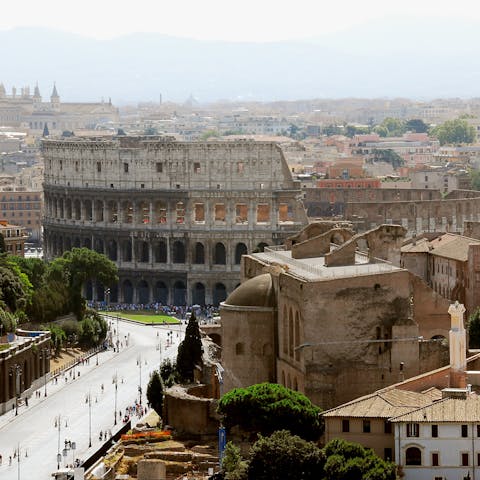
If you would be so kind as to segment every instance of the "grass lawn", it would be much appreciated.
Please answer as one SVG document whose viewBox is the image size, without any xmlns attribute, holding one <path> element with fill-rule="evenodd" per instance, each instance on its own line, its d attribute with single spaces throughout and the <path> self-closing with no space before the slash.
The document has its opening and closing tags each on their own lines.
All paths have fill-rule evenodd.
<svg viewBox="0 0 480 480">
<path fill-rule="evenodd" d="M 146 314 L 138 313 L 112 312 L 108 312 L 109 315 L 113 316 L 117 315 L 124 318 L 138 322 L 151 324 L 152 323 L 157 324 L 161 324 L 165 323 L 170 324 L 177 324 L 181 322 L 178 319 L 170 316 L 158 314 L 152 314 L 144 313 Z"/>
<path fill-rule="evenodd" d="M 6 343 L 7 344 L 0 344 L 0 351 L 5 350 L 9 348 L 10 348 L 10 344 Z"/>
</svg>

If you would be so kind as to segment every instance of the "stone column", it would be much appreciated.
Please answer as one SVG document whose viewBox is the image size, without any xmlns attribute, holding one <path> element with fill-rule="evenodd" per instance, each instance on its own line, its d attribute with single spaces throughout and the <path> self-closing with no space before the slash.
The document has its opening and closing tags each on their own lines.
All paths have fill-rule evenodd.
<svg viewBox="0 0 480 480">
<path fill-rule="evenodd" d="M 457 301 L 449 306 L 448 312 L 451 317 L 451 328 L 449 332 L 450 366 L 450 387 L 455 388 L 466 388 L 466 331 L 464 327 L 463 317 L 465 310 L 465 306 Z"/>
</svg>

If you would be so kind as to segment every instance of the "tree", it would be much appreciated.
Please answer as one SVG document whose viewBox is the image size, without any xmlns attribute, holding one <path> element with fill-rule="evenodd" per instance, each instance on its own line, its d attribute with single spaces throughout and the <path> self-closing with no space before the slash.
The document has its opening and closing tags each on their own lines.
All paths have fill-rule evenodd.
<svg viewBox="0 0 480 480">
<path fill-rule="evenodd" d="M 176 363 L 170 359 L 166 357 L 160 366 L 160 375 L 164 386 L 168 388 L 174 385 L 177 381 L 178 374 L 177 372 Z"/>
<path fill-rule="evenodd" d="M 227 480 L 247 480 L 247 472 L 248 462 L 242 460 L 240 453 L 240 449 L 235 445 L 231 441 L 226 444 L 222 464 L 222 469 L 225 473 L 224 478 Z"/>
<path fill-rule="evenodd" d="M 406 131 L 411 131 L 417 133 L 424 133 L 428 132 L 428 126 L 423 120 L 419 119 L 409 119 L 405 124 Z"/>
<path fill-rule="evenodd" d="M 309 442 L 284 430 L 274 432 L 270 437 L 260 436 L 250 450 L 250 460 L 248 468 L 248 479 L 253 480 L 317 480 L 323 478 L 323 466 L 325 462 L 324 454 L 313 442 Z"/>
<path fill-rule="evenodd" d="M 191 382 L 194 380 L 194 371 L 195 367 L 202 364 L 202 353 L 203 351 L 200 332 L 196 316 L 193 310 L 187 326 L 184 339 L 179 345 L 176 364 L 178 373 L 182 381 Z"/>
<path fill-rule="evenodd" d="M 326 480 L 396 480 L 396 467 L 394 463 L 385 461 L 378 457 L 371 449 L 367 449 L 358 444 L 349 442 L 342 439 L 334 439 L 327 444 L 323 449 L 323 453 L 326 458 L 323 478 Z"/>
<path fill-rule="evenodd" d="M 81 293 L 82 287 L 87 280 L 97 281 L 106 287 L 118 282 L 118 271 L 116 265 L 104 255 L 87 248 L 74 248 L 66 252 L 60 257 L 50 262 L 47 272 L 47 276 L 50 280 L 63 281 L 68 285 L 70 296 L 70 305 L 71 311 L 75 313 L 78 319 L 82 319 L 85 312 L 85 303 Z"/>
<path fill-rule="evenodd" d="M 449 120 L 431 130 L 431 135 L 437 138 L 441 145 L 452 144 L 473 143 L 476 139 L 476 132 L 474 127 L 468 124 L 467 120 L 457 118 L 459 119 Z"/>
<path fill-rule="evenodd" d="M 319 418 L 320 408 L 314 406 L 308 398 L 302 394 L 278 384 L 268 383 L 263 383 L 244 388 L 236 388 L 227 393 L 220 399 L 217 412 L 223 416 L 224 425 L 228 428 L 238 425 L 244 430 L 264 434 L 269 434 L 277 430 L 285 429 L 308 440 L 316 440 L 322 433 L 322 424 Z"/>
<path fill-rule="evenodd" d="M 480 190 L 480 171 L 471 169 L 470 171 L 469 169 L 469 174 L 472 187 L 472 189 L 476 190 Z"/>
<path fill-rule="evenodd" d="M 158 371 L 156 369 L 152 374 L 152 375 L 148 384 L 146 394 L 149 403 L 159 416 L 162 416 L 163 406 L 163 386 L 161 378 Z"/>
<path fill-rule="evenodd" d="M 45 273 L 46 269 L 46 265 L 44 261 L 38 258 L 28 258 L 17 256 L 13 256 L 9 258 L 11 262 L 17 264 L 20 269 L 22 273 L 26 274 L 28 278 L 34 289 L 38 289 L 43 285 L 44 281 L 43 277 Z"/>
<path fill-rule="evenodd" d="M 387 136 L 389 137 L 402 136 L 406 131 L 406 125 L 404 121 L 400 119 L 390 117 L 386 117 L 382 122 L 380 126 L 384 127 L 387 131 Z"/>
<path fill-rule="evenodd" d="M 469 337 L 469 348 L 475 349 L 480 348 L 480 306 L 470 315 L 469 320 L 467 325 L 467 329 Z"/>
<path fill-rule="evenodd" d="M 381 162 L 390 163 L 395 170 L 401 166 L 405 163 L 402 157 L 395 152 L 391 149 L 375 149 L 373 152 L 373 162 Z"/>
<path fill-rule="evenodd" d="M 79 344 L 83 347 L 89 348 L 100 345 L 105 340 L 107 331 L 107 325 L 104 319 L 96 311 L 89 309 L 86 313 L 80 324 Z"/>
<path fill-rule="evenodd" d="M 13 312 L 26 307 L 27 301 L 27 293 L 24 288 L 24 284 L 17 274 L 5 264 L 0 265 L 0 304 L 4 304 L 9 310 Z"/>
</svg>

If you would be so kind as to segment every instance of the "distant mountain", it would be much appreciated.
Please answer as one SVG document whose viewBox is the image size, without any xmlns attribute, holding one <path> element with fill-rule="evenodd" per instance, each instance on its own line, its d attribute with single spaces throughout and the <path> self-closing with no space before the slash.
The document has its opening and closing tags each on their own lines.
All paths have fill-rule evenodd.
<svg viewBox="0 0 480 480">
<path fill-rule="evenodd" d="M 219 99 L 272 100 L 289 100 L 307 98 L 370 97 L 402 97 L 419 98 L 480 96 L 480 67 L 478 59 L 480 29 L 478 24 L 451 20 L 391 18 L 305 41 L 262 43 L 243 43 L 203 41 L 140 33 L 127 35 L 110 40 L 97 40 L 53 30 L 36 28 L 20 28 L 0 32 L 1 81 L 8 89 L 38 82 L 44 99 L 49 97 L 54 80 L 63 101 L 94 101 L 110 97 L 115 104 L 140 101 L 156 101 L 161 93 L 164 100 L 183 101 L 192 93 L 201 103 Z"/>
</svg>

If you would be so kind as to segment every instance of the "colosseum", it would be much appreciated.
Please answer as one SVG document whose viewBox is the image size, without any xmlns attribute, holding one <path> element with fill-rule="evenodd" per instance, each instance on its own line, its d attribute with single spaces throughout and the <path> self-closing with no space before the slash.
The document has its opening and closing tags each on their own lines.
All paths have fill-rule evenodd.
<svg viewBox="0 0 480 480">
<path fill-rule="evenodd" d="M 120 136 L 109 139 L 77 138 L 43 140 L 45 170 L 44 190 L 45 198 L 44 241 L 46 258 L 51 259 L 74 247 L 87 247 L 106 254 L 119 268 L 120 283 L 110 291 L 110 301 L 126 303 L 199 304 L 219 304 L 240 282 L 240 261 L 243 254 L 261 250 L 268 245 L 281 244 L 285 238 L 301 229 L 307 222 L 299 183 L 293 181 L 281 148 L 273 142 L 236 141 L 214 142 L 182 142 L 166 137 L 141 137 Z M 84 293 L 89 300 L 105 300 L 104 286 L 88 284 Z"/>
</svg>

